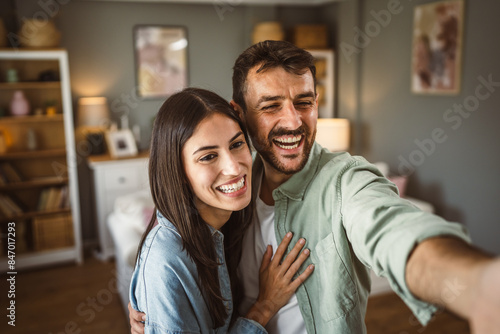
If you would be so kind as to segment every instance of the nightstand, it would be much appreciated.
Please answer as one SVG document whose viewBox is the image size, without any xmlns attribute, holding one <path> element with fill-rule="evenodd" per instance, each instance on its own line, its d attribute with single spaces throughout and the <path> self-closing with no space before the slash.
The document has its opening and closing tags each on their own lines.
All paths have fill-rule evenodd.
<svg viewBox="0 0 500 334">
<path fill-rule="evenodd" d="M 149 152 L 143 152 L 136 156 L 128 158 L 113 159 L 108 155 L 89 156 L 87 160 L 90 169 L 92 173 L 93 183 L 94 202 L 95 217 L 97 225 L 98 238 L 100 249 L 95 255 L 102 260 L 107 260 L 114 255 L 114 246 L 106 222 L 107 217 L 113 210 L 115 199 L 120 196 L 135 192 L 142 189 L 149 189 L 148 170 Z"/>
</svg>

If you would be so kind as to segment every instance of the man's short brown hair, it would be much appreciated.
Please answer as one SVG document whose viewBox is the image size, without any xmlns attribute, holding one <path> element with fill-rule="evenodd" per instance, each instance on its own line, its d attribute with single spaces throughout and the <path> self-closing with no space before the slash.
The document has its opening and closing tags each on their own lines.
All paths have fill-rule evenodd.
<svg viewBox="0 0 500 334">
<path fill-rule="evenodd" d="M 260 65 L 260 68 L 256 71 L 259 73 L 271 68 L 282 67 L 286 72 L 302 75 L 309 69 L 314 79 L 314 88 L 316 93 L 316 69 L 314 63 L 314 57 L 308 52 L 300 48 L 289 42 L 283 41 L 273 41 L 267 40 L 253 45 L 244 51 L 237 59 L 233 68 L 233 75 L 232 79 L 233 87 L 233 99 L 246 113 L 246 107 L 244 97 L 246 90 L 246 82 L 248 74 L 251 68 Z"/>
</svg>

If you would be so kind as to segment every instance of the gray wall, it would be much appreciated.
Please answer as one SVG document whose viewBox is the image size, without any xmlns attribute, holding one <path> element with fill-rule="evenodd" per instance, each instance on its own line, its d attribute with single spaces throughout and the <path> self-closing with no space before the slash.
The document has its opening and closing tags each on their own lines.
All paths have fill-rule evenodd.
<svg viewBox="0 0 500 334">
<path fill-rule="evenodd" d="M 244 38 L 246 15 L 243 7 L 234 7 L 234 11 L 226 11 L 222 21 L 212 5 L 176 5 L 170 4 L 76 1 L 71 1 L 64 5 L 60 5 L 56 20 L 58 28 L 63 32 L 62 46 L 68 50 L 74 103 L 82 96 L 106 96 L 117 120 L 125 109 L 129 110 L 130 124 L 140 124 L 143 134 L 142 147 L 147 148 L 152 118 L 156 113 L 163 100 L 138 100 L 134 94 L 136 85 L 134 72 L 133 27 L 138 24 L 181 25 L 187 27 L 189 43 L 189 85 L 212 89 L 227 98 L 231 97 L 231 68 L 237 56 L 248 43 Z M 19 16 L 31 17 L 38 11 L 43 11 L 36 0 L 18 1 Z"/>
<path fill-rule="evenodd" d="M 500 105 L 500 89 L 480 104 L 479 108 L 454 131 L 443 119 L 444 113 L 456 103 L 461 103 L 476 90 L 479 75 L 487 78 L 491 73 L 494 81 L 500 81 L 500 46 L 487 37 L 494 36 L 500 28 L 496 15 L 500 10 L 500 4 L 493 0 L 484 0 L 480 2 L 466 1 L 462 89 L 458 96 L 417 96 L 410 93 L 410 66 L 413 7 L 426 1 L 412 2 L 400 1 L 403 11 L 392 17 L 390 24 L 382 30 L 359 55 L 345 56 L 339 47 L 343 42 L 353 44 L 354 28 L 364 29 L 366 23 L 374 20 L 369 11 L 386 9 L 390 0 L 351 0 L 319 7 L 253 7 L 237 6 L 225 13 L 222 22 L 211 5 L 136 4 L 131 3 L 78 1 L 74 0 L 60 8 L 56 23 L 63 32 L 63 46 L 69 50 L 74 101 L 80 96 L 104 95 L 111 101 L 125 101 L 127 95 L 134 99 L 132 92 L 135 85 L 132 40 L 132 29 L 135 24 L 159 24 L 182 25 L 188 27 L 189 43 L 190 84 L 214 90 L 229 100 L 231 93 L 231 67 L 236 57 L 250 42 L 249 38 L 253 24 L 264 19 L 281 19 L 286 27 L 299 23 L 325 23 L 330 27 L 332 44 L 337 49 L 336 62 L 336 116 L 348 118 L 353 122 L 352 153 L 365 155 L 370 161 L 387 161 L 395 173 L 400 167 L 399 157 L 409 158 L 418 147 L 414 141 L 430 139 L 433 129 L 443 128 L 448 140 L 438 145 L 411 174 L 408 191 L 409 195 L 433 202 L 439 215 L 466 225 L 471 232 L 474 243 L 499 255 L 500 245 L 497 240 L 500 233 L 500 226 L 495 200 L 500 197 L 500 178 L 498 174 L 500 159 L 494 144 L 500 142 L 500 132 L 495 129 L 500 120 L 496 107 Z M 130 124 L 140 124 L 144 134 L 142 146 L 147 147 L 151 121 L 162 100 L 136 101 L 137 105 L 130 109 Z M 37 0 L 17 0 L 19 15 L 28 17 L 41 10 Z M 89 239 L 93 236 L 92 225 L 88 213 L 82 208 L 84 236 Z M 89 202 L 89 190 L 82 181 L 82 202 Z"/>
<path fill-rule="evenodd" d="M 448 122 L 444 119 L 445 112 L 456 104 L 464 104 L 468 97 L 475 94 L 479 76 L 486 78 L 491 75 L 495 82 L 500 83 L 500 46 L 495 37 L 500 30 L 500 22 L 497 15 L 500 11 L 500 3 L 494 0 L 466 1 L 461 93 L 455 96 L 435 96 L 415 95 L 410 92 L 410 67 L 413 9 L 416 4 L 401 0 L 402 12 L 393 16 L 389 25 L 380 32 L 363 51 L 360 67 L 362 78 L 360 89 L 360 119 L 366 127 L 362 143 L 356 150 L 372 161 L 383 160 L 388 162 L 394 172 L 401 170 L 400 156 L 418 163 L 410 177 L 409 194 L 431 202 L 437 207 L 437 213 L 448 219 L 464 223 L 470 231 L 474 242 L 492 252 L 500 255 L 500 228 L 499 207 L 495 200 L 500 199 L 500 155 L 497 146 L 500 141 L 500 132 L 496 128 L 500 123 L 500 87 L 494 87 L 495 91 L 467 118 L 462 118 L 460 127 L 456 121 Z M 387 9 L 388 0 L 363 1 L 363 26 L 373 19 L 369 11 Z M 431 148 L 432 131 L 441 127 L 447 139 Z M 422 161 L 418 160 L 416 150 L 423 151 L 416 145 L 415 140 L 428 142 L 428 151 Z"/>
</svg>

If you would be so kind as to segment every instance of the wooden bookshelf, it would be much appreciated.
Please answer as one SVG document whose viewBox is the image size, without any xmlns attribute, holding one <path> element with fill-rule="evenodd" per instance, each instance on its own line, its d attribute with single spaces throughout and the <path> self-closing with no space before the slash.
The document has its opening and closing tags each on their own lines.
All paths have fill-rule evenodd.
<svg viewBox="0 0 500 334">
<path fill-rule="evenodd" d="M 13 83 L 0 82 L 0 104 L 4 111 L 4 115 L 0 117 L 0 133 L 5 144 L 0 155 L 0 235 L 6 235 L 6 226 L 12 222 L 18 224 L 20 230 L 16 241 L 26 245 L 17 261 L 15 270 L 35 266 L 70 261 L 81 263 L 83 259 L 80 226 L 80 214 L 78 194 L 78 180 L 76 164 L 69 159 L 76 157 L 72 105 L 67 54 L 65 50 L 30 50 L 17 51 L 1 49 L 0 54 L 0 81 L 5 77 L 5 72 L 11 68 L 17 69 L 19 74 L 19 82 Z M 31 113 L 25 116 L 8 116 L 8 108 L 14 92 L 19 90 L 23 91 L 30 103 Z M 51 70 L 60 81 L 38 81 L 41 73 Z M 33 115 L 35 109 L 45 111 L 47 105 L 55 106 L 57 112 L 53 115 Z M 0 258 L 0 270 L 7 270 L 7 263 Z M 58 240 L 62 226 L 65 234 Z M 28 133 L 36 139 L 30 141 Z M 5 249 L 1 250 L 2 257 L 6 254 Z M 6 243 L 2 240 L 4 248 Z"/>
</svg>

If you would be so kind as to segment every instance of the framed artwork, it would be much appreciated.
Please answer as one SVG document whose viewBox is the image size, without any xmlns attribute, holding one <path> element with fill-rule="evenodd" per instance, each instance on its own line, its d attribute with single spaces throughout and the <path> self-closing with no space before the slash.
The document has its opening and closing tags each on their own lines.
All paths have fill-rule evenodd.
<svg viewBox="0 0 500 334">
<path fill-rule="evenodd" d="M 105 134 L 107 147 L 111 157 L 116 158 L 124 157 L 133 156 L 137 155 L 138 151 L 133 134 L 130 129 L 122 129 L 124 130 L 108 131 Z"/>
<path fill-rule="evenodd" d="M 139 97 L 146 98 L 165 98 L 188 86 L 188 63 L 187 53 L 188 45 L 186 28 L 175 26 L 145 25 L 139 25 L 134 27 L 134 41 L 137 87 L 136 91 Z"/>
<path fill-rule="evenodd" d="M 315 58 L 316 76 L 317 81 L 316 90 L 319 95 L 318 117 L 323 118 L 334 118 L 334 50 L 306 50 Z"/>
<path fill-rule="evenodd" d="M 464 0 L 453 0 L 451 1 L 439 1 L 423 5 L 416 6 L 414 12 L 414 19 L 411 82 L 412 92 L 419 94 L 458 94 L 460 91 L 462 44 L 464 13 Z"/>
</svg>

